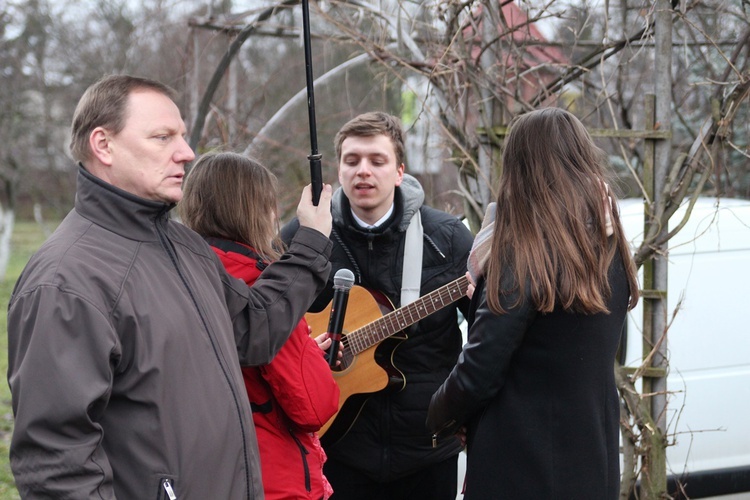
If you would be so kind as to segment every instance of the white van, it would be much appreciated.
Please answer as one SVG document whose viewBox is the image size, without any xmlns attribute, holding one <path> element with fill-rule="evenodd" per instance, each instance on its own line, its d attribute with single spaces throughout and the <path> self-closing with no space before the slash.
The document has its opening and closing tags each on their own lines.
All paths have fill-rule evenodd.
<svg viewBox="0 0 750 500">
<path fill-rule="evenodd" d="M 681 481 L 689 498 L 697 498 L 750 491 L 750 298 L 750 200 L 702 198 L 697 201 L 687 225 L 669 242 L 668 266 L 668 315 L 680 304 L 668 333 L 668 432 L 674 445 L 667 448 L 667 465 L 670 476 L 670 493 L 675 495 L 674 479 Z M 627 365 L 638 366 L 642 355 L 642 309 L 640 304 L 630 314 L 626 331 L 624 359 Z M 626 234 L 635 248 L 643 237 L 643 204 L 641 200 L 622 200 L 620 204 L 621 218 Z M 680 222 L 685 210 L 685 205 L 671 218 L 670 229 Z"/>
</svg>

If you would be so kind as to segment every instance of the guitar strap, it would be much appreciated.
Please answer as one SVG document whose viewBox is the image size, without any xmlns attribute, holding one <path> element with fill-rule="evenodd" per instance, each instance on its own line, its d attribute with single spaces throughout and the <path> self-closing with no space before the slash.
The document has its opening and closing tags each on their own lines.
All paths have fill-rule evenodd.
<svg viewBox="0 0 750 500">
<path fill-rule="evenodd" d="M 410 222 L 406 232 L 402 276 L 401 300 L 400 305 L 402 307 L 420 298 L 423 248 L 423 228 L 421 222 L 420 210 L 417 210 Z"/>
</svg>

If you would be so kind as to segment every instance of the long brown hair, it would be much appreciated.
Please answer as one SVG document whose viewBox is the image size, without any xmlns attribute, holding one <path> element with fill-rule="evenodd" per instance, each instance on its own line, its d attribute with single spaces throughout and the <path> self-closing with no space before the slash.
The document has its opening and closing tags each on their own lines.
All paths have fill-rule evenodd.
<svg viewBox="0 0 750 500">
<path fill-rule="evenodd" d="M 617 213 L 614 193 L 606 193 L 606 155 L 594 143 L 582 123 L 572 113 L 556 108 L 546 108 L 522 115 L 512 122 L 503 153 L 503 170 L 499 185 L 492 248 L 486 268 L 488 284 L 512 283 L 511 289 L 500 290 L 500 286 L 487 286 L 489 308 L 498 315 L 504 312 L 499 296 L 520 290 L 519 302 L 527 290 L 536 309 L 544 313 L 552 312 L 557 305 L 566 310 L 588 314 L 608 312 L 607 301 L 611 293 L 608 277 L 609 266 L 618 249 L 624 262 L 630 288 L 630 308 L 634 307 L 638 298 L 636 273 Z M 612 235 L 608 237 L 607 222 L 608 211 L 611 219 Z"/>
<path fill-rule="evenodd" d="M 204 155 L 195 163 L 186 178 L 183 196 L 178 208 L 181 217 L 186 225 L 203 236 L 221 238 L 239 242 L 251 246 L 265 259 L 274 260 L 279 257 L 282 244 L 278 235 L 279 225 L 277 216 L 277 177 L 256 160 L 239 154 L 227 152 L 212 152 Z"/>
</svg>

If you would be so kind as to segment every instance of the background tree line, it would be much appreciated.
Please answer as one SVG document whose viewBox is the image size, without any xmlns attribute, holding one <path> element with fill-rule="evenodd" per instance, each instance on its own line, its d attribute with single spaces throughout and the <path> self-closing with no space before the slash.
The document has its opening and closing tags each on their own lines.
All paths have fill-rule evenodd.
<svg viewBox="0 0 750 500">
<path fill-rule="evenodd" d="M 424 184 L 429 204 L 467 217 L 476 230 L 500 171 L 502 139 L 508 123 L 516 115 L 541 106 L 554 105 L 569 108 L 597 135 L 618 176 L 618 189 L 627 196 L 646 198 L 653 228 L 635 255 L 640 266 L 661 253 L 670 234 L 662 230 L 680 203 L 694 195 L 750 198 L 748 95 L 750 91 L 750 16 L 748 3 L 725 0 L 618 0 L 602 3 L 585 0 L 435 0 L 427 2 L 351 0 L 311 3 L 311 11 L 318 135 L 326 182 L 336 183 L 332 137 L 346 120 L 365 110 L 380 109 L 402 116 L 410 142 L 406 168 Z M 182 110 L 198 152 L 218 147 L 255 154 L 275 172 L 284 187 L 280 211 L 287 218 L 308 175 L 309 142 L 299 2 L 295 1 L 102 0 L 90 1 L 11 0 L 0 4 L 0 173 L 4 231 L 12 230 L 12 217 L 39 216 L 57 220 L 72 207 L 76 167 L 67 152 L 68 127 L 75 104 L 85 88 L 106 73 L 128 73 L 155 78 L 179 90 Z M 638 401 L 629 401 L 630 417 L 626 424 L 633 457 L 623 488 L 624 498 L 638 476 L 648 442 L 642 440 L 652 418 L 637 409 Z M 650 147 L 643 135 L 616 132 L 651 129 L 669 149 L 657 193 L 648 190 Z M 649 94 L 656 93 L 654 81 L 660 71 L 669 77 L 668 94 L 656 96 L 662 106 L 668 101 L 669 116 L 649 125 Z M 214 89 L 207 86 L 227 51 L 242 33 L 248 35 Z M 657 17 L 668 17 L 670 58 L 660 66 Z M 636 390 L 637 378 L 623 372 L 622 387 Z M 203 113 L 198 104 L 205 98 L 211 103 Z"/>
<path fill-rule="evenodd" d="M 463 213 L 465 203 L 478 210 L 486 203 L 495 173 L 481 165 L 482 144 L 493 140 L 492 127 L 505 124 L 516 114 L 545 104 L 567 105 L 592 128 L 642 128 L 644 97 L 653 81 L 653 2 L 628 0 L 600 5 L 588 2 L 534 1 L 400 3 L 395 0 L 376 2 L 329 2 L 312 5 L 314 76 L 334 73 L 316 89 L 317 121 L 328 182 L 335 181 L 331 137 L 341 124 L 362 110 L 378 108 L 401 115 L 412 129 L 429 120 L 440 140 L 441 169 L 430 166 L 425 175 L 431 202 Z M 276 4 L 269 1 L 128 0 L 76 2 L 12 1 L 0 5 L 0 58 L 3 82 L 0 92 L 0 177 L 4 184 L 3 207 L 15 206 L 26 216 L 36 202 L 53 216 L 65 213 L 71 205 L 75 169 L 67 153 L 67 130 L 74 105 L 84 89 L 103 74 L 127 72 L 152 77 L 170 84 L 181 93 L 183 113 L 189 126 L 212 72 L 235 35 L 260 12 Z M 308 142 L 305 99 L 287 107 L 283 117 L 273 116 L 305 86 L 299 5 L 289 2 L 263 23 L 242 47 L 213 97 L 197 150 L 221 147 L 244 150 L 261 156 L 285 182 L 305 183 Z M 721 107 L 733 92 L 741 94 L 746 77 L 748 15 L 745 4 L 719 0 L 674 3 L 672 158 L 689 151 L 709 116 L 721 119 Z M 747 149 L 747 110 L 740 106 L 738 119 L 724 125 L 721 154 L 712 156 L 711 174 L 701 192 L 732 197 L 750 197 L 750 173 Z M 642 165 L 642 140 L 603 140 L 628 196 L 640 196 L 637 179 Z M 457 168 L 464 197 L 458 200 L 444 194 L 454 188 Z M 337 72 L 338 67 L 364 53 L 362 61 Z M 420 174 L 420 164 L 407 166 Z"/>
</svg>

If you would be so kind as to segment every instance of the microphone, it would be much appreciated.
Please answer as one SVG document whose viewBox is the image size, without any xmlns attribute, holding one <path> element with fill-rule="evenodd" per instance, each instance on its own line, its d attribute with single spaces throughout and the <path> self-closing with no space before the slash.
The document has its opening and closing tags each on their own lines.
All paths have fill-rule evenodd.
<svg viewBox="0 0 750 500">
<path fill-rule="evenodd" d="M 344 320 L 349 292 L 354 283 L 354 275 L 352 271 L 346 268 L 338 270 L 334 276 L 334 292 L 328 328 L 328 332 L 332 342 L 328 352 L 328 362 L 330 367 L 334 368 L 338 359 L 339 345 L 341 340 Z"/>
</svg>

